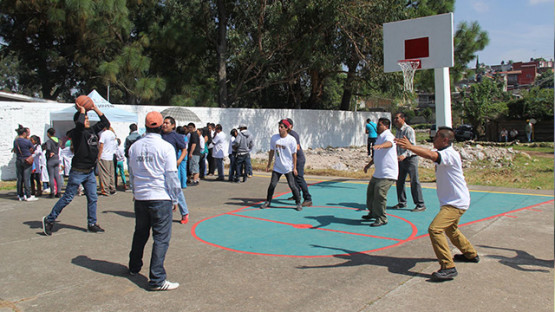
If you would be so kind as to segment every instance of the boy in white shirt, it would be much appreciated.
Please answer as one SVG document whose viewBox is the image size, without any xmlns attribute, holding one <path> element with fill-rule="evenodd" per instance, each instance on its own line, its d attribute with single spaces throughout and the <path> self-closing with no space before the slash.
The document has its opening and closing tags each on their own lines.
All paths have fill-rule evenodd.
<svg viewBox="0 0 555 312">
<path fill-rule="evenodd" d="M 296 204 L 296 210 L 301 211 L 302 210 L 300 193 L 293 175 L 297 175 L 296 165 L 297 159 L 296 155 L 297 149 L 297 143 L 294 137 L 288 134 L 291 124 L 285 119 L 279 121 L 279 133 L 272 136 L 270 143 L 270 149 L 268 162 L 266 170 L 268 173 L 275 154 L 275 161 L 272 172 L 271 182 L 268 188 L 266 201 L 262 204 L 261 209 L 269 208 L 276 187 L 281 175 L 285 175 L 289 186 L 293 194 Z"/>
<path fill-rule="evenodd" d="M 437 193 L 441 208 L 439 212 L 431 223 L 428 230 L 434 251 L 441 266 L 440 270 L 432 274 L 432 279 L 438 281 L 451 280 L 458 274 L 453 261 L 478 263 L 480 259 L 475 249 L 458 228 L 459 219 L 469 207 L 470 201 L 470 194 L 464 178 L 460 156 L 451 145 L 455 138 L 454 129 L 440 126 L 433 140 L 434 150 L 429 150 L 421 147 L 413 146 L 407 138 L 396 139 L 396 143 L 401 147 L 409 150 L 422 157 L 432 160 L 436 166 L 436 175 Z M 450 249 L 445 234 L 462 253 L 451 258 Z"/>
</svg>

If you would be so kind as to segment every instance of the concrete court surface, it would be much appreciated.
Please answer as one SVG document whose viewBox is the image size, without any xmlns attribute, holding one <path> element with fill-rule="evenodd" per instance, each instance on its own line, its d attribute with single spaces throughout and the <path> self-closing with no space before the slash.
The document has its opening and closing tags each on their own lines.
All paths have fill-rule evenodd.
<svg viewBox="0 0 555 312">
<path fill-rule="evenodd" d="M 58 218 L 52 237 L 42 235 L 41 218 L 49 212 L 56 200 L 43 198 L 35 202 L 19 202 L 13 191 L 0 191 L 0 312 L 9 311 L 416 311 L 553 311 L 554 218 L 553 191 L 520 190 L 489 187 L 470 187 L 475 190 L 550 195 L 541 201 L 547 203 L 465 226 L 460 228 L 477 249 L 481 257 L 481 263 L 456 264 L 460 275 L 452 281 L 436 283 L 430 281 L 431 273 L 439 268 L 427 236 L 391 248 L 368 253 L 315 258 L 267 256 L 239 253 L 205 244 L 194 238 L 191 232 L 192 227 L 201 220 L 258 203 L 264 199 L 270 176 L 265 173 L 258 173 L 245 184 L 212 181 L 213 177 L 209 177 L 199 185 L 184 190 L 191 213 L 189 225 L 173 224 L 172 237 L 165 264 L 169 280 L 182 284 L 177 290 L 165 292 L 152 292 L 147 289 L 148 269 L 152 239 L 147 244 L 144 259 L 145 264 L 139 276 L 130 277 L 127 273 L 127 264 L 134 224 L 132 196 L 129 192 L 99 198 L 98 211 L 99 224 L 107 230 L 103 234 L 86 233 L 86 198 L 77 196 Z M 290 192 L 283 176 L 274 194 Z M 331 178 L 310 176 L 306 179 L 311 183 Z M 364 204 L 365 198 L 363 192 L 360 197 L 348 199 Z"/>
</svg>

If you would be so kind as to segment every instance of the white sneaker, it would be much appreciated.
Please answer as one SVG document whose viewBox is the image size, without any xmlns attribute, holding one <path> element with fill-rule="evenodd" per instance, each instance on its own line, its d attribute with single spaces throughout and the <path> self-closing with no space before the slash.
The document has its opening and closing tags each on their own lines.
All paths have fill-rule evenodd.
<svg viewBox="0 0 555 312">
<path fill-rule="evenodd" d="M 25 201 L 36 201 L 39 199 L 37 198 L 33 195 L 29 196 L 31 197 L 25 199 Z"/>
<path fill-rule="evenodd" d="M 156 291 L 160 291 L 173 290 L 179 287 L 179 283 L 173 283 L 167 280 L 165 280 L 162 284 L 161 286 L 155 287 L 151 287 L 151 290 Z"/>
</svg>

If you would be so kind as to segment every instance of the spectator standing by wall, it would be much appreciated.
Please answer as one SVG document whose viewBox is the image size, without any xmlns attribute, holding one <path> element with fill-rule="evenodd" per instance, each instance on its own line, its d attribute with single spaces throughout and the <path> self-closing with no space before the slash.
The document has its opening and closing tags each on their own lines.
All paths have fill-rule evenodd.
<svg viewBox="0 0 555 312">
<path fill-rule="evenodd" d="M 115 171 L 114 156 L 117 149 L 117 143 L 115 133 L 109 129 L 110 127 L 106 127 L 103 132 L 100 133 L 99 150 L 99 156 L 98 165 L 99 173 L 100 195 L 107 196 L 112 195 L 116 193 L 115 180 Z"/>
<path fill-rule="evenodd" d="M 32 142 L 28 138 L 29 133 L 26 128 L 25 128 L 20 125 L 16 131 L 18 135 L 13 144 L 13 150 L 16 155 L 16 164 L 17 186 L 17 193 L 19 201 L 34 201 L 38 199 L 31 195 L 31 182 L 32 164 L 28 163 L 24 160 L 31 156 L 34 151 Z"/>
<path fill-rule="evenodd" d="M 367 137 L 367 150 L 368 156 L 374 157 L 373 156 L 373 147 L 376 141 L 378 135 L 377 130 L 377 124 L 373 122 L 369 117 L 366 121 L 366 126 L 365 126 Z"/>
<path fill-rule="evenodd" d="M 213 156 L 216 166 L 218 172 L 218 176 L 217 181 L 225 181 L 224 166 L 224 160 L 225 154 L 228 148 L 227 145 L 227 138 L 220 124 L 215 125 L 215 132 L 212 140 L 214 146 L 213 149 Z"/>
<path fill-rule="evenodd" d="M 58 139 L 55 135 L 56 133 L 54 128 L 49 128 L 47 131 L 48 140 L 46 142 L 46 150 L 45 152 L 47 160 L 47 167 L 49 178 L 49 183 L 51 191 L 49 197 L 51 198 L 55 197 L 59 198 L 61 195 L 61 190 L 63 187 L 63 180 L 60 174 L 60 161 L 59 154 L 60 148 Z"/>
<path fill-rule="evenodd" d="M 129 183 L 129 187 L 132 187 L 131 182 L 132 170 L 129 166 L 129 157 L 128 152 L 131 145 L 141 138 L 141 136 L 138 132 L 138 128 L 136 124 L 134 123 L 129 126 L 130 132 L 128 136 L 126 137 L 124 145 L 124 153 L 127 160 L 128 168 L 128 172 L 130 179 Z"/>
</svg>

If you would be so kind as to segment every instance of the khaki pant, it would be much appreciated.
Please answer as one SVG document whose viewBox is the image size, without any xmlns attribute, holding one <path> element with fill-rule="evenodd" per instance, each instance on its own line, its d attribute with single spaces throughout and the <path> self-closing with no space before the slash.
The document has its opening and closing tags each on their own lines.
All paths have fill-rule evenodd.
<svg viewBox="0 0 555 312">
<path fill-rule="evenodd" d="M 106 194 L 112 193 L 116 191 L 115 182 L 115 178 L 114 165 L 113 161 L 109 160 L 104 160 L 100 159 L 98 163 L 99 174 L 99 178 L 100 192 Z"/>
<path fill-rule="evenodd" d="M 368 185 L 367 190 L 367 198 L 366 205 L 370 215 L 378 220 L 383 222 L 387 222 L 387 217 L 385 213 L 386 209 L 387 199 L 387 194 L 389 189 L 396 181 L 391 179 L 386 179 L 376 178 L 372 177 Z"/>
<path fill-rule="evenodd" d="M 432 245 L 432 246 L 440 264 L 442 269 L 446 269 L 455 267 L 447 240 L 445 235 L 449 238 L 453 245 L 459 249 L 467 258 L 474 258 L 477 254 L 475 249 L 458 228 L 459 221 L 465 210 L 459 209 L 448 205 L 441 206 L 440 211 L 431 223 L 428 230 Z"/>
</svg>

